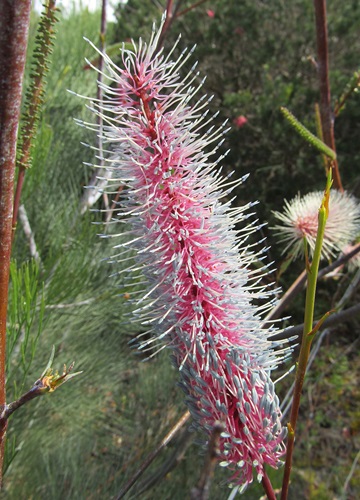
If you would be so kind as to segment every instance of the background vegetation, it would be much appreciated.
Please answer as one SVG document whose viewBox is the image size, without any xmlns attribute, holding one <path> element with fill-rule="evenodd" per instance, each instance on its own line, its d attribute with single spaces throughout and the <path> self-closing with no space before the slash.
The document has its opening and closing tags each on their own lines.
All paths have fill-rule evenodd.
<svg viewBox="0 0 360 500">
<path fill-rule="evenodd" d="M 54 343 L 58 362 L 76 360 L 76 367 L 83 375 L 54 395 L 35 401 L 18 411 L 10 426 L 8 443 L 16 452 L 5 477 L 5 498 L 91 499 L 116 497 L 121 486 L 185 411 L 181 392 L 176 387 L 177 376 L 164 353 L 146 364 L 127 344 L 136 334 L 128 316 L 126 272 L 110 279 L 113 270 L 103 259 L 111 255 L 112 240 L 99 239 L 101 213 L 79 214 L 79 199 L 92 171 L 82 163 L 94 161 L 93 151 L 79 142 L 95 143 L 92 133 L 75 125 L 73 118 L 92 119 L 83 101 L 66 92 L 68 88 L 82 95 L 96 95 L 96 76 L 84 68 L 84 57 L 95 56 L 83 35 L 97 43 L 101 15 L 83 10 L 60 18 L 43 112 L 36 142 L 32 170 L 26 173 L 23 200 L 41 259 L 37 266 L 31 261 L 28 244 L 19 223 L 16 234 L 9 311 L 10 333 L 16 340 L 9 358 L 8 400 L 33 383 L 45 366 Z M 164 47 L 170 47 L 181 31 L 179 50 L 196 43 L 200 72 L 208 75 L 203 92 L 215 95 L 210 107 L 219 111 L 218 122 L 228 119 L 232 127 L 222 148 L 231 150 L 224 163 L 228 171 L 235 169 L 237 177 L 250 172 L 250 180 L 238 191 L 238 204 L 259 198 L 258 216 L 272 224 L 271 210 L 280 209 L 285 198 L 324 187 L 324 172 L 320 157 L 300 140 L 280 115 L 279 105 L 286 106 L 313 131 L 314 104 L 318 98 L 316 74 L 310 58 L 316 56 L 312 0 L 235 1 L 213 0 L 202 5 L 175 20 Z M 328 335 L 308 378 L 297 446 L 291 498 L 357 498 L 360 490 L 359 468 L 353 473 L 346 494 L 343 488 L 360 444 L 359 375 L 359 319 L 355 318 Z M 202 461 L 196 437 L 184 430 L 157 460 L 132 495 L 136 498 L 184 499 L 198 480 Z M 359 65 L 360 43 L 358 33 L 360 6 L 356 0 L 328 1 L 332 91 L 335 99 Z M 359 168 L 360 100 L 354 97 L 336 123 L 337 148 L 344 187 L 359 196 Z M 149 36 L 153 20 L 159 21 L 161 12 L 154 1 L 131 0 L 117 9 L 118 23 L 109 27 L 108 43 Z M 320 286 L 318 315 L 330 308 L 334 296 L 339 296 L 351 278 L 347 273 Z M 30 370 L 19 354 L 26 321 L 35 353 Z M 220 469 L 216 472 L 211 499 L 226 499 L 230 491 L 220 483 L 226 477 Z M 269 258 L 279 264 L 281 249 L 268 229 L 264 229 L 271 245 Z M 302 267 L 296 262 L 279 282 L 285 290 Z M 289 312 L 292 323 L 301 322 L 302 296 Z M 245 494 L 246 498 L 259 498 L 262 489 L 254 486 Z M 292 380 L 291 375 L 283 381 L 279 392 L 285 394 Z M 242 114 L 248 121 L 240 129 L 233 121 Z M 37 20 L 35 14 L 32 20 L 31 52 Z M 275 486 L 280 484 L 281 473 L 273 472 Z M 179 463 L 171 472 L 165 473 L 172 463 Z M 38 339 L 40 320 L 43 330 Z M 154 480 L 154 487 L 145 484 Z"/>
</svg>

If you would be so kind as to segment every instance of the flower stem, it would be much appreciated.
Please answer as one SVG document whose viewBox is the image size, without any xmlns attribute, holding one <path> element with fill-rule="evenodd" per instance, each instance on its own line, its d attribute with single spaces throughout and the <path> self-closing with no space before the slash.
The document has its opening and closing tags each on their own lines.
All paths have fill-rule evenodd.
<svg viewBox="0 0 360 500">
<path fill-rule="evenodd" d="M 198 0 L 198 1 L 186 8 L 181 11 L 182 12 L 177 13 L 176 17 L 179 17 L 194 9 L 207 1 L 208 0 Z"/>
<path fill-rule="evenodd" d="M 264 470 L 264 475 L 262 479 L 262 484 L 268 500 L 276 500 L 276 496 L 274 491 L 270 480 L 268 476 Z"/>
<path fill-rule="evenodd" d="M 318 229 L 313 258 L 311 265 L 307 265 L 307 284 L 303 333 L 298 363 L 296 373 L 293 400 L 290 418 L 288 425 L 288 432 L 287 451 L 281 496 L 281 500 L 287 500 L 289 486 L 296 429 L 297 422 L 300 404 L 300 400 L 312 341 L 314 337 L 312 334 L 316 289 L 319 265 L 326 222 L 328 214 L 328 205 L 331 183 L 331 170 L 329 170 L 327 184 L 323 200 L 319 210 L 318 223 Z"/>
<path fill-rule="evenodd" d="M 31 6 L 31 0 L 16 2 L 5 0 L 0 0 L 0 65 L 2 76 L 0 82 L 0 121 L 1 125 L 0 146 L 0 279 L 0 412 L 6 405 L 5 380 L 6 325 L 8 298 L 8 289 L 12 233 L 13 195 L 17 137 L 26 54 Z M 2 470 L 4 453 L 5 427 L 0 432 L 0 485 L 2 482 Z"/>
</svg>

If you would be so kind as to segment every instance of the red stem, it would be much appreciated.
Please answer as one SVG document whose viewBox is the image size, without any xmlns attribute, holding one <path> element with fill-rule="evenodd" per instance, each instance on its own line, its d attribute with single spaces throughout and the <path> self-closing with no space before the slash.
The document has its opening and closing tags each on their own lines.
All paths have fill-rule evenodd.
<svg viewBox="0 0 360 500">
<path fill-rule="evenodd" d="M 176 14 L 176 17 L 179 17 L 183 15 L 197 7 L 206 2 L 208 0 L 200 0 L 196 2 L 195 3 L 188 7 Z"/>
<path fill-rule="evenodd" d="M 179 17 L 192 10 L 203 3 L 208 0 L 200 0 L 180 12 L 178 12 L 181 6 L 182 0 L 180 0 L 174 5 L 174 0 L 167 0 L 166 5 L 166 18 L 162 28 L 157 47 L 157 53 L 162 47 L 167 33 L 171 27 L 174 20 Z"/>
<path fill-rule="evenodd" d="M 6 403 L 5 378 L 6 328 L 6 322 L 8 299 L 8 289 L 12 234 L 13 197 L 17 134 L 19 120 L 28 35 L 31 5 L 31 0 L 24 0 L 17 2 L 10 0 L 0 0 L 0 66 L 1 70 L 0 89 L 0 222 L 0 410 L 4 408 Z M 0 484 L 2 481 L 2 474 L 5 428 L 0 429 Z"/>
<path fill-rule="evenodd" d="M 318 68 L 320 95 L 320 111 L 323 139 L 326 145 L 336 152 L 334 133 L 334 118 L 331 107 L 331 96 L 329 78 L 329 68 L 328 45 L 326 9 L 326 0 L 314 0 L 316 31 L 318 58 Z M 343 189 L 337 160 L 332 161 L 334 187 L 342 192 Z"/>
<path fill-rule="evenodd" d="M 276 500 L 276 496 L 269 478 L 264 470 L 264 475 L 262 479 L 262 484 L 268 500 Z"/>
</svg>

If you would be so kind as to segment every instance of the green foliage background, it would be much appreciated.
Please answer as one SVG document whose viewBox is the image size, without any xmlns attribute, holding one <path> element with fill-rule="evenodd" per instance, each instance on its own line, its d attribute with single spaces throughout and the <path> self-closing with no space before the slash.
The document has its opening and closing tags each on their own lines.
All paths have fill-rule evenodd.
<svg viewBox="0 0 360 500">
<path fill-rule="evenodd" d="M 15 241 L 9 322 L 9 350 L 8 401 L 14 398 L 40 375 L 55 343 L 57 367 L 76 359 L 76 370 L 84 370 L 83 375 L 53 394 L 23 407 L 10 422 L 8 436 L 10 465 L 5 478 L 5 498 L 83 499 L 115 497 L 120 488 L 183 413 L 182 393 L 175 387 L 177 377 L 164 352 L 146 364 L 127 344 L 137 333 L 128 316 L 130 308 L 125 296 L 126 273 L 113 278 L 108 277 L 114 270 L 101 259 L 111 255 L 112 240 L 99 239 L 101 216 L 97 213 L 79 214 L 79 199 L 92 171 L 82 163 L 94 161 L 93 152 L 79 142 L 95 143 L 92 133 L 74 123 L 73 118 L 93 120 L 82 100 L 68 93 L 67 88 L 89 97 L 96 94 L 96 76 L 84 68 L 84 56 L 91 58 L 95 55 L 82 36 L 97 42 L 100 22 L 99 15 L 83 10 L 60 18 L 43 112 L 34 150 L 33 167 L 26 175 L 22 201 L 26 209 L 41 258 L 38 268 L 30 262 L 29 249 L 19 223 Z M 236 1 L 217 0 L 208 2 L 176 20 L 166 40 L 165 49 L 171 47 L 179 32 L 183 35 L 178 49 L 197 43 L 196 55 L 202 75 L 208 75 L 203 91 L 215 96 L 211 104 L 213 110 L 219 110 L 218 123 L 228 119 L 232 128 L 222 149 L 232 149 L 225 161 L 225 169 L 236 170 L 237 177 L 249 172 L 252 176 L 238 192 L 238 203 L 260 199 L 259 214 L 261 220 L 271 221 L 271 210 L 281 208 L 284 199 L 325 186 L 321 160 L 284 122 L 278 107 L 287 106 L 309 129 L 314 130 L 313 106 L 318 97 L 316 74 L 307 57 L 316 54 L 312 0 Z M 329 350 L 320 356 L 319 364 L 310 377 L 309 386 L 317 402 L 316 425 L 309 439 L 306 432 L 313 426 L 306 400 L 294 478 L 293 498 L 324 498 L 340 493 L 355 454 L 359 415 L 357 378 L 345 376 L 350 365 L 355 374 L 359 364 L 348 346 L 356 340 L 357 321 L 349 328 L 343 327 L 340 338 L 329 340 Z M 359 63 L 360 43 L 358 36 L 360 6 L 357 1 L 328 2 L 333 96 L 339 95 Z M 198 447 L 185 432 L 158 459 L 144 478 L 155 478 L 179 446 L 185 449 L 185 458 L 153 488 L 128 498 L 186 499 L 199 477 L 202 461 Z M 339 161 L 345 187 L 359 194 L 359 164 L 360 100 L 355 96 L 337 122 L 336 132 Z M 118 24 L 109 27 L 108 43 L 148 37 L 154 20 L 159 21 L 161 13 L 155 1 L 130 0 L 118 8 Z M 324 421 L 336 437 L 345 426 L 354 434 L 354 443 L 323 442 Z M 211 494 L 212 499 L 226 499 L 230 491 L 220 483 L 226 478 L 226 471 L 217 470 Z M 336 418 L 322 398 L 331 393 L 332 408 L 336 408 L 337 395 L 345 402 Z M 320 293 L 325 309 L 337 285 L 332 284 Z M 280 250 L 266 229 L 273 246 L 268 258 L 280 260 Z M 259 498 L 262 489 L 255 485 L 245 494 L 246 498 Z M 241 129 L 232 124 L 238 115 L 245 115 L 249 121 Z M 34 357 L 30 367 L 21 355 L 23 342 L 28 342 L 27 356 Z M 359 487 L 359 476 L 356 472 L 351 483 L 351 493 Z M 37 20 L 35 15 L 32 20 L 31 52 Z M 24 284 L 27 279 L 32 293 L 24 296 Z M 281 473 L 273 472 L 275 486 L 279 486 Z M 280 391 L 285 392 L 291 382 L 285 380 Z M 291 280 L 291 273 L 282 282 L 284 289 Z M 330 378 L 321 376 L 331 365 Z M 209 18 L 205 9 L 212 9 L 216 15 Z M 341 363 L 330 364 L 333 358 L 341 358 Z"/>
</svg>

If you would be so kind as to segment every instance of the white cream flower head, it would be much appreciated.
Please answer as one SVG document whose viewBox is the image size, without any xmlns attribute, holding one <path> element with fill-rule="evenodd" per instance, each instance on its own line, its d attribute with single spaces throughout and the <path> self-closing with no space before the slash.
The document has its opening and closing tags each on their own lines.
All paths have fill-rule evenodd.
<svg viewBox="0 0 360 500">
<path fill-rule="evenodd" d="M 282 212 L 273 212 L 275 216 L 282 223 L 273 227 L 279 236 L 281 241 L 286 244 L 283 253 L 290 251 L 294 260 L 305 252 L 303 241 L 305 237 L 309 247 L 311 256 L 314 250 L 318 226 L 318 214 L 323 196 L 323 191 L 315 191 L 302 197 L 298 194 L 291 202 L 286 201 Z M 360 207 L 356 198 L 345 192 L 331 190 L 329 204 L 329 215 L 326 223 L 322 251 L 322 258 L 329 259 L 339 254 L 344 247 L 354 241 L 360 231 Z"/>
</svg>

